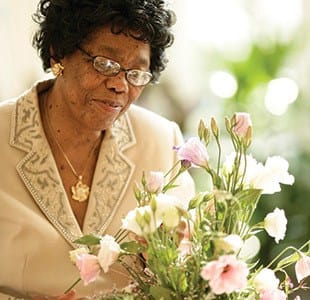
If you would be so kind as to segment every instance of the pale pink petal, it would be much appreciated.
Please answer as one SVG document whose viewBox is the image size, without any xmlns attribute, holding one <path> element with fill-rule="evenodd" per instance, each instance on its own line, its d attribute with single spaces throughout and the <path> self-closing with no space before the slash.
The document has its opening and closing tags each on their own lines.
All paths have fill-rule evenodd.
<svg viewBox="0 0 310 300">
<path fill-rule="evenodd" d="M 88 285 L 90 283 L 94 281 L 99 277 L 101 269 L 98 260 L 97 256 L 89 254 L 84 253 L 82 254 L 77 256 L 76 260 L 76 264 L 79 270 L 82 281 L 83 279 L 84 285 Z"/>
<path fill-rule="evenodd" d="M 217 261 L 212 261 L 206 264 L 206 266 L 202 269 L 200 274 L 202 278 L 209 281 L 209 285 L 213 293 L 219 295 L 225 293 L 229 294 L 230 293 L 241 290 L 247 285 L 247 278 L 249 271 L 245 263 L 241 261 L 238 261 L 234 255 L 225 255 L 220 257 Z"/>
<path fill-rule="evenodd" d="M 274 290 L 267 290 L 261 293 L 260 296 L 260 300 L 286 300 L 287 298 L 285 292 L 281 290 L 277 289 L 272 289 Z"/>
<path fill-rule="evenodd" d="M 241 112 L 239 112 L 235 114 L 236 119 L 236 123 L 233 129 L 234 132 L 241 137 L 245 137 L 248 129 L 250 127 L 252 127 L 252 122 L 249 113 Z"/>
<path fill-rule="evenodd" d="M 208 164 L 209 156 L 207 150 L 205 146 L 198 138 L 194 137 L 193 137 L 189 139 L 182 145 L 174 148 L 177 152 L 181 160 L 186 160 L 197 166 L 205 166 Z"/>
<path fill-rule="evenodd" d="M 310 257 L 305 255 L 302 255 L 301 259 L 296 262 L 295 267 L 295 271 L 298 282 L 299 282 L 310 275 Z"/>
<path fill-rule="evenodd" d="M 179 251 L 181 256 L 186 256 L 191 254 L 191 249 L 192 245 L 191 241 L 186 238 L 183 238 L 180 243 L 178 248 L 178 252 Z"/>
</svg>

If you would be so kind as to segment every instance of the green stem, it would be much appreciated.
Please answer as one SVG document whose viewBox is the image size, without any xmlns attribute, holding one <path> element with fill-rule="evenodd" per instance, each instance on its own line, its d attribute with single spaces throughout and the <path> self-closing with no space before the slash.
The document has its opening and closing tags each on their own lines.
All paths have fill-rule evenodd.
<svg viewBox="0 0 310 300">
<path fill-rule="evenodd" d="M 65 294 L 66 294 L 72 290 L 81 280 L 81 278 L 78 278 L 64 293 Z"/>
</svg>

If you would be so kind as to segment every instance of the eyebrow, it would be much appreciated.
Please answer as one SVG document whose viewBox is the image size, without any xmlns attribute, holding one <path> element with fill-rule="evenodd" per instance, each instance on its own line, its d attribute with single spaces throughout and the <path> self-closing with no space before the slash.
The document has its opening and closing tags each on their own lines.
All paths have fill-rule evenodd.
<svg viewBox="0 0 310 300">
<path fill-rule="evenodd" d="M 106 52 L 109 54 L 107 55 L 112 54 L 120 56 L 118 49 L 116 49 L 112 47 L 105 45 L 99 47 L 99 52 Z M 143 57 L 136 57 L 133 62 L 136 64 L 143 66 L 145 66 L 149 65 L 149 60 Z M 100 53 L 99 55 L 95 55 L 97 56 L 101 56 Z M 113 60 L 114 60 L 114 58 L 110 58 Z M 104 54 L 103 56 L 105 56 Z M 117 58 L 116 59 L 117 61 Z"/>
</svg>

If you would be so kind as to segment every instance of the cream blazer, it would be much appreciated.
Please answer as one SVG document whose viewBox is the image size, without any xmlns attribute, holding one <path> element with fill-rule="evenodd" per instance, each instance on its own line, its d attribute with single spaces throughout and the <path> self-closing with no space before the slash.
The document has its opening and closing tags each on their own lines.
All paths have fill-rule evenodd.
<svg viewBox="0 0 310 300">
<path fill-rule="evenodd" d="M 84 234 L 113 235 L 118 231 L 123 217 L 137 205 L 132 191 L 134 183 L 139 182 L 143 171 L 167 171 L 178 160 L 172 147 L 182 142 L 182 135 L 176 124 L 142 108 L 134 105 L 116 121 L 112 128 L 107 131 L 103 140 L 92 184 L 85 221 L 81 230 L 70 206 L 50 148 L 44 133 L 41 121 L 38 103 L 38 92 L 52 85 L 52 80 L 35 84 L 33 88 L 16 99 L 5 101 L 0 104 L 0 137 L 1 141 L 0 152 L 0 299 L 27 298 L 41 295 L 54 296 L 62 294 L 79 276 L 77 269 L 69 259 L 69 251 L 77 246 L 73 241 Z M 85 287 L 81 281 L 75 288 L 79 297 L 92 296 L 127 285 L 128 277 L 125 271 L 115 263 L 110 271 L 99 280 Z M 194 193 L 194 184 L 189 174 L 185 173 L 180 179 L 180 187 L 174 191 L 186 203 Z"/>
</svg>

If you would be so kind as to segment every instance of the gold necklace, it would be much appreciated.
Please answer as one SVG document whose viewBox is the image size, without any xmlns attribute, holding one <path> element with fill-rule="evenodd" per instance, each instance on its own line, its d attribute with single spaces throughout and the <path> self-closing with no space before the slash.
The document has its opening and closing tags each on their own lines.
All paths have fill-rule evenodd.
<svg viewBox="0 0 310 300">
<path fill-rule="evenodd" d="M 83 174 L 86 168 L 88 161 L 90 158 L 92 153 L 97 146 L 98 143 L 101 139 L 101 137 L 96 140 L 90 151 L 87 159 L 85 163 L 85 166 L 80 176 L 76 171 L 73 166 L 55 135 L 49 119 L 47 104 L 47 98 L 46 98 L 43 105 L 44 109 L 44 113 L 46 117 L 46 122 L 50 132 L 54 140 L 66 161 L 70 168 L 72 172 L 77 178 L 77 183 L 71 187 L 72 199 L 77 201 L 79 202 L 83 202 L 87 200 L 89 196 L 90 191 L 90 187 L 87 184 L 83 183 Z"/>
</svg>

